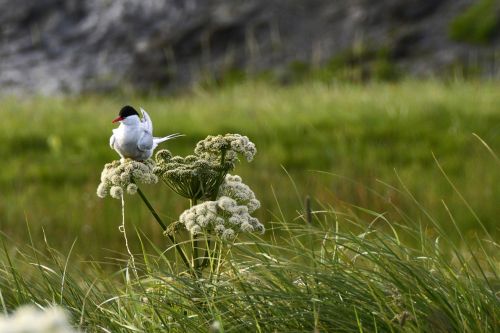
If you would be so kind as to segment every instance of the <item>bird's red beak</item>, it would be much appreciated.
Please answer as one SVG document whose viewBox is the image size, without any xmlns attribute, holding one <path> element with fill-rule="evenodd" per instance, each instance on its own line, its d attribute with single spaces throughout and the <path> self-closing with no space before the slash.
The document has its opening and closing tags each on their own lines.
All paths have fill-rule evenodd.
<svg viewBox="0 0 500 333">
<path fill-rule="evenodd" d="M 113 120 L 112 123 L 113 123 L 123 120 L 124 118 L 120 116 L 119 116 Z"/>
</svg>

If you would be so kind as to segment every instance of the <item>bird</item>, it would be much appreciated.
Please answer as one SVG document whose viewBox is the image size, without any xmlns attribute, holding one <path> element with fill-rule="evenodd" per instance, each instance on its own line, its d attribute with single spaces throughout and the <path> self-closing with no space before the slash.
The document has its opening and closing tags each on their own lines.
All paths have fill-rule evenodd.
<svg viewBox="0 0 500 333">
<path fill-rule="evenodd" d="M 119 110 L 119 115 L 111 123 L 121 122 L 118 127 L 112 130 L 113 134 L 111 135 L 109 143 L 111 148 L 115 150 L 120 156 L 122 160 L 129 158 L 138 161 L 144 161 L 148 159 L 152 156 L 154 149 L 161 143 L 184 135 L 177 133 L 162 137 L 153 137 L 153 125 L 150 117 L 146 111 L 141 107 L 142 119 L 139 117 L 139 113 L 130 105 L 126 105 Z"/>
</svg>

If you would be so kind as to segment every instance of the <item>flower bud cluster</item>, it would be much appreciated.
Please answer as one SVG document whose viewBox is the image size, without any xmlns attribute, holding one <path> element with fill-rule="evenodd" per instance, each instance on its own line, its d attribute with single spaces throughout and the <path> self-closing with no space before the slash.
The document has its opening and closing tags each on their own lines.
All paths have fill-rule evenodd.
<svg viewBox="0 0 500 333">
<path fill-rule="evenodd" d="M 156 160 L 157 164 L 154 169 L 154 173 L 163 180 L 176 192 L 180 195 L 190 199 L 195 199 L 208 198 L 212 197 L 218 188 L 221 178 L 226 172 L 224 166 L 212 160 L 207 160 L 195 155 L 189 155 L 185 157 L 178 156 L 172 157 L 171 153 L 167 150 L 161 150 L 156 155 Z"/>
<path fill-rule="evenodd" d="M 190 199 L 209 199 L 213 200 L 217 195 L 219 187 L 228 171 L 234 169 L 239 154 L 243 154 L 249 162 L 252 160 L 256 152 L 255 145 L 245 136 L 237 134 L 225 134 L 227 135 L 209 136 L 204 140 L 198 142 L 193 155 L 189 155 L 185 157 L 178 156 L 174 156 L 167 150 L 161 150 L 155 156 L 157 165 L 154 170 L 154 173 L 163 180 L 173 190 L 180 195 Z"/>
<path fill-rule="evenodd" d="M 241 177 L 237 175 L 231 175 L 226 175 L 224 183 L 220 185 L 219 192 L 219 196 L 224 196 L 229 197 L 235 200 L 238 205 L 242 205 L 247 207 L 250 214 L 252 213 L 260 207 L 260 202 L 256 198 L 254 193 L 249 186 L 243 183 Z"/>
<path fill-rule="evenodd" d="M 138 189 L 136 183 L 142 183 L 149 184 L 158 182 L 158 177 L 153 172 L 155 162 L 149 159 L 145 161 L 141 162 L 130 159 L 125 159 L 123 160 L 117 160 L 106 164 L 101 174 L 101 182 L 98 186 L 97 191 L 97 195 L 102 198 L 106 197 L 109 194 L 112 198 L 120 199 L 125 191 L 126 192 L 131 195 L 136 193 Z"/>
<path fill-rule="evenodd" d="M 234 238 L 238 232 L 258 232 L 263 233 L 265 230 L 264 226 L 256 218 L 249 215 L 260 207 L 260 202 L 256 199 L 254 194 L 249 187 L 242 182 L 240 176 L 227 175 L 219 193 L 219 197 L 214 201 L 207 201 L 192 207 L 181 214 L 179 220 L 191 234 L 196 235 L 209 228 L 213 229 L 217 235 L 221 236 L 224 240 L 230 240 Z"/>
<path fill-rule="evenodd" d="M 237 134 L 227 134 L 225 135 L 209 136 L 205 139 L 197 143 L 194 153 L 207 159 L 214 159 L 221 160 L 221 156 L 226 161 L 233 164 L 238 160 L 238 154 L 242 154 L 248 162 L 252 161 L 257 151 L 254 143 L 250 141 L 248 137 Z"/>
</svg>

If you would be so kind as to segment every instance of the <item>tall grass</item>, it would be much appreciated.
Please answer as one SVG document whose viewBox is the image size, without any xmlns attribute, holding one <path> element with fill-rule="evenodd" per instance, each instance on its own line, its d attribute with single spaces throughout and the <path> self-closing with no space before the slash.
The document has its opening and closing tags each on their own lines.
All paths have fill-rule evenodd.
<svg viewBox="0 0 500 333">
<path fill-rule="evenodd" d="M 3 250 L 0 259 L 0 286 L 2 307 L 5 312 L 29 301 L 41 305 L 59 304 L 70 310 L 75 325 L 90 332 L 205 332 L 211 327 L 214 332 L 401 332 L 497 332 L 499 328 L 500 302 L 498 295 L 500 289 L 498 243 L 487 236 L 465 243 L 457 241 L 430 212 L 424 211 L 428 221 L 409 220 L 403 223 L 388 219 L 383 214 L 363 208 L 353 208 L 352 213 L 340 212 L 331 206 L 316 201 L 301 208 L 296 202 L 297 215 L 278 214 L 268 226 L 269 239 L 264 240 L 254 236 L 223 246 L 221 253 L 227 259 L 199 278 L 179 274 L 179 266 L 170 258 L 174 249 L 144 250 L 136 253 L 137 278 L 126 279 L 126 255 L 104 262 L 89 261 L 76 265 L 74 254 L 61 255 L 49 245 L 12 247 L 13 243 L 2 237 Z M 430 233 L 424 226 L 426 221 L 433 224 L 435 233 Z M 139 232 L 142 242 L 155 243 Z M 453 231 L 463 237 L 459 226 Z M 359 218 L 360 211 L 371 218 Z M 450 211 L 450 220 L 454 222 L 454 213 Z M 410 218 L 401 212 L 403 221 Z M 111 268 L 115 274 L 105 273 Z M 411 194 L 405 194 L 412 201 Z"/>
</svg>

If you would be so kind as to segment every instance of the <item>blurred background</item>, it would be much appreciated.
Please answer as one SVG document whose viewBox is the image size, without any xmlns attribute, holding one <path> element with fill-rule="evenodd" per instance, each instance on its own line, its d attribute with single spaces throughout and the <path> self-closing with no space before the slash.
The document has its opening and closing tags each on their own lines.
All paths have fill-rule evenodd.
<svg viewBox="0 0 500 333">
<path fill-rule="evenodd" d="M 1 0 L 0 5 L 1 45 L 0 84 L 3 93 L 30 93 L 46 95 L 111 91 L 128 88 L 149 92 L 153 89 L 163 92 L 182 89 L 195 83 L 221 83 L 256 75 L 268 76 L 282 83 L 289 83 L 319 68 L 325 71 L 325 80 L 333 79 L 330 74 L 340 75 L 345 66 L 356 67 L 357 71 L 343 74 L 353 80 L 394 79 L 403 74 L 419 77 L 466 75 L 479 75 L 483 77 L 499 77 L 499 5 L 497 0 L 386 0 L 377 2 L 362 0 L 346 1 L 306 0 L 244 0 L 143 0 L 106 1 L 102 0 L 23 0 L 15 1 Z"/>
<path fill-rule="evenodd" d="M 500 215 L 500 173 L 497 156 L 500 149 L 500 2 L 496 0 L 245 0 L 129 0 L 117 1 L 95 0 L 0 0 L 0 168 L 0 231 L 15 239 L 26 240 L 28 226 L 35 240 L 46 238 L 64 251 L 77 238 L 81 255 L 103 256 L 103 248 L 123 251 L 122 237 L 117 228 L 121 220 L 118 200 L 97 198 L 95 192 L 103 164 L 119 157 L 107 146 L 113 119 L 122 105 L 143 106 L 152 116 L 157 137 L 179 131 L 187 136 L 163 145 L 175 154 L 187 154 L 206 135 L 235 132 L 246 135 L 257 144 L 258 153 L 251 165 L 244 162 L 236 169 L 262 200 L 259 218 L 266 224 L 282 214 L 293 218 L 300 212 L 306 195 L 312 196 L 314 209 L 333 207 L 342 221 L 342 212 L 353 212 L 369 222 L 375 211 L 398 223 L 429 223 L 429 214 L 451 226 L 450 214 L 471 236 L 488 231 L 498 236 L 497 220 Z M 144 189 L 167 222 L 174 221 L 188 205 L 162 184 Z M 161 233 L 137 198 L 127 197 L 127 220 L 160 245 L 164 240 Z"/>
</svg>

